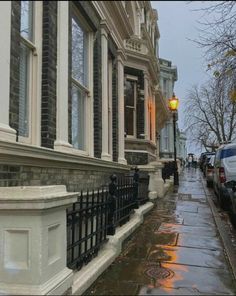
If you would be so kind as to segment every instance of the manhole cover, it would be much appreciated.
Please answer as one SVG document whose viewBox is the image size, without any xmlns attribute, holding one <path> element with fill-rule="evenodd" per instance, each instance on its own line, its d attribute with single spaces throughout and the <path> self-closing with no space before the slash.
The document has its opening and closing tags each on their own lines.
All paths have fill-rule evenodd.
<svg viewBox="0 0 236 296">
<path fill-rule="evenodd" d="M 192 199 L 192 195 L 190 194 L 179 193 L 178 195 L 178 199 L 181 200 L 191 200 Z"/>
<path fill-rule="evenodd" d="M 145 274 L 149 277 L 157 279 L 161 279 L 172 278 L 174 276 L 174 272 L 169 269 L 157 266 L 151 266 L 153 267 L 149 267 L 145 272 Z"/>
</svg>

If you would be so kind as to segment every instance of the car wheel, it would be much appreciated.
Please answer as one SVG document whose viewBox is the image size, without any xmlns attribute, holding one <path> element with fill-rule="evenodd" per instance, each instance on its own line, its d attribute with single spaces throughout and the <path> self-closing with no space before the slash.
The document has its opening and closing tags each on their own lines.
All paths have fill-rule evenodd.
<svg viewBox="0 0 236 296">
<path fill-rule="evenodd" d="M 230 220 L 234 228 L 236 228 L 236 215 L 232 210 L 232 209 L 231 207 L 229 214 Z"/>
<path fill-rule="evenodd" d="M 219 202 L 220 206 L 223 210 L 228 211 L 230 208 L 230 203 L 228 199 L 223 197 L 223 196 L 220 192 L 219 195 Z"/>
<path fill-rule="evenodd" d="M 207 181 L 207 187 L 213 188 L 213 184 L 212 181 Z"/>
</svg>

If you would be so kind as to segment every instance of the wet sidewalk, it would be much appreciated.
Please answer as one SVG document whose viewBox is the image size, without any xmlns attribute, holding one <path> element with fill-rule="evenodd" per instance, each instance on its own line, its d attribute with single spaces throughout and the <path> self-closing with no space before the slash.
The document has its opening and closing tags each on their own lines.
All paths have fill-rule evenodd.
<svg viewBox="0 0 236 296">
<path fill-rule="evenodd" d="M 144 223 L 131 238 L 127 241 L 121 254 L 113 263 L 97 280 L 90 289 L 86 291 L 84 295 L 201 295 L 235 295 L 236 291 L 235 281 L 227 261 L 211 210 L 206 198 L 207 190 L 202 182 L 200 171 L 193 169 L 186 169 L 180 179 L 180 185 L 177 193 L 170 193 L 164 198 L 157 201 L 157 205 L 147 216 Z"/>
</svg>

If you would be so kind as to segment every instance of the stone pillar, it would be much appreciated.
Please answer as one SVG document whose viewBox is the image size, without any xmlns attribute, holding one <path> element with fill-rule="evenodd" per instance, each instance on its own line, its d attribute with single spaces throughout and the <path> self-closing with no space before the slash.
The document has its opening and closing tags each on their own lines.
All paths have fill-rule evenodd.
<svg viewBox="0 0 236 296">
<path fill-rule="evenodd" d="M 149 122 L 148 109 L 149 89 L 149 78 L 147 73 L 145 71 L 144 74 L 144 127 L 145 139 L 149 139 L 149 127 L 148 120 Z"/>
<path fill-rule="evenodd" d="M 163 166 L 160 162 L 151 162 L 150 164 L 153 168 L 153 172 L 152 170 L 149 174 L 150 178 L 149 183 L 149 192 L 150 190 L 149 196 L 150 200 L 154 199 L 158 197 L 160 198 L 164 197 L 165 192 L 164 189 L 164 181 L 162 178 L 162 172 L 161 170 Z"/>
<path fill-rule="evenodd" d="M 66 223 L 66 207 L 77 200 L 77 193 L 68 193 L 64 185 L 46 186 L 39 187 L 35 186 L 23 187 L 4 187 L 0 188 L 0 248 L 1 252 L 0 261 L 0 292 L 7 295 L 43 295 L 50 294 L 59 295 L 63 294 L 71 287 L 73 278 L 73 271 L 67 268 L 67 246 Z"/>
<path fill-rule="evenodd" d="M 1 36 L 2 42 L 0 48 L 0 71 L 1 75 L 0 84 L 0 88 L 1 92 L 0 97 L 0 140 L 4 140 L 16 142 L 16 131 L 9 126 L 9 111 L 10 89 L 10 57 L 11 47 L 10 49 L 11 43 L 11 9 L 12 1 L 5 1 L 1 6 L 0 12 L 1 26 L 2 30 L 1 31 Z"/>
<path fill-rule="evenodd" d="M 117 61 L 118 69 L 118 162 L 123 164 L 127 164 L 127 162 L 125 158 L 124 147 L 125 149 L 124 130 L 124 111 L 125 113 L 124 106 L 124 64 L 123 64 L 125 57 L 123 51 L 119 50 L 118 51 L 118 57 Z"/>
<path fill-rule="evenodd" d="M 101 52 L 102 76 L 102 148 L 101 159 L 111 161 L 111 156 L 109 153 L 109 140 L 108 119 L 108 35 L 109 31 L 107 25 L 105 21 L 104 20 L 101 24 L 101 48 L 102 54 Z"/>
<path fill-rule="evenodd" d="M 69 40 L 68 36 L 69 16 L 69 6 L 68 2 L 64 1 L 58 1 L 58 41 L 57 39 L 58 46 L 58 53 L 57 76 L 57 125 L 56 140 L 54 144 L 54 149 L 62 151 L 72 147 L 72 145 L 68 143 L 68 70 Z"/>
</svg>

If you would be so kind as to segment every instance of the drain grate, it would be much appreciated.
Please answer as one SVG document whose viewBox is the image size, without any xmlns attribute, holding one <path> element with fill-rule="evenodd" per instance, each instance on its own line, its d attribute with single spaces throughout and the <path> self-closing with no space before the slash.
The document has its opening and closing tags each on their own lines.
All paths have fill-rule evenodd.
<svg viewBox="0 0 236 296">
<path fill-rule="evenodd" d="M 172 278 L 174 276 L 174 272 L 169 269 L 157 266 L 151 266 L 153 267 L 149 267 L 145 272 L 145 274 L 149 277 L 156 279 L 163 279 Z"/>
</svg>

